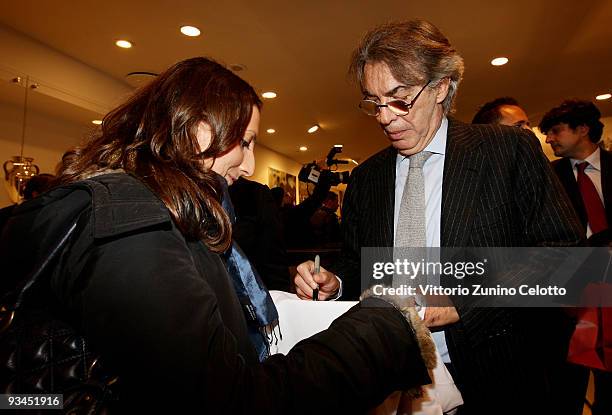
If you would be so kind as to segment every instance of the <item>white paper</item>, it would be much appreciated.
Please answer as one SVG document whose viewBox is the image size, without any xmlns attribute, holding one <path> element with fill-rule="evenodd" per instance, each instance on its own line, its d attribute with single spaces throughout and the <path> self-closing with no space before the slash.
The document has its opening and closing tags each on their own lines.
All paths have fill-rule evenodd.
<svg viewBox="0 0 612 415">
<path fill-rule="evenodd" d="M 282 339 L 271 346 L 271 353 L 278 353 L 287 354 L 293 346 L 302 340 L 327 329 L 334 320 L 359 302 L 353 301 L 308 301 L 300 300 L 295 294 L 279 291 L 269 291 L 278 311 L 280 328 L 282 333 Z M 412 415 L 440 415 L 455 408 L 463 403 L 461 395 L 440 356 L 437 352 L 437 365 L 430 373 L 434 383 L 424 387 L 426 393 L 423 399 L 413 402 L 413 408 Z M 399 394 L 389 396 L 388 400 L 371 413 L 378 415 L 396 415 Z"/>
</svg>

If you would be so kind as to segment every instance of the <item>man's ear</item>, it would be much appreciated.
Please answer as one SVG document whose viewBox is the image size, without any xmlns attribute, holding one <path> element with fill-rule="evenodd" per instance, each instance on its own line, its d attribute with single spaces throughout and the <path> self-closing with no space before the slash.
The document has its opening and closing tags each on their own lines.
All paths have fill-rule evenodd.
<svg viewBox="0 0 612 415">
<path fill-rule="evenodd" d="M 590 128 L 586 125 L 583 124 L 576 127 L 576 131 L 580 137 L 586 137 L 588 138 L 590 130 Z"/>
<path fill-rule="evenodd" d="M 450 85 L 450 78 L 448 77 L 444 77 L 438 84 L 437 88 L 436 103 L 439 104 L 443 102 L 446 98 L 447 97 Z"/>
</svg>

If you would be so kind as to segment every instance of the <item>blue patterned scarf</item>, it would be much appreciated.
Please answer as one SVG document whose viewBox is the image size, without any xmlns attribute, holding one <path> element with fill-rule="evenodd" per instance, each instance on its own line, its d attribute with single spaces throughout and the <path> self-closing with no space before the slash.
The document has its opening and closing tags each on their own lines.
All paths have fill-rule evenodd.
<svg viewBox="0 0 612 415">
<path fill-rule="evenodd" d="M 233 282 L 234 288 L 245 314 L 250 338 L 256 349 L 260 361 L 265 360 L 269 355 L 269 346 L 273 338 L 274 330 L 278 325 L 278 313 L 268 291 L 257 272 L 236 242 L 232 240 L 232 246 L 223 254 L 228 272 Z M 222 205 L 229 217 L 233 225 L 235 222 L 235 212 L 229 195 L 227 182 L 223 177 L 219 176 L 223 191 Z"/>
</svg>

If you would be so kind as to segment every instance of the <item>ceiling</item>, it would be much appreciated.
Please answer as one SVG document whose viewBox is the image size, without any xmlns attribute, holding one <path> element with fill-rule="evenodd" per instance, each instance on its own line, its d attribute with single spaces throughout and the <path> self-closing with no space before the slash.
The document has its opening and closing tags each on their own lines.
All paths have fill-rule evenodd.
<svg viewBox="0 0 612 415">
<path fill-rule="evenodd" d="M 417 2 L 405 0 L 312 0 L 308 1 L 238 0 L 231 1 L 173 0 L 91 1 L 22 0 L 3 4 L 0 22 L 127 84 L 126 74 L 136 71 L 159 72 L 179 60 L 194 56 L 209 56 L 227 64 L 242 64 L 247 68 L 239 73 L 260 92 L 271 90 L 278 93 L 277 99 L 265 100 L 259 142 L 299 162 L 322 158 L 333 144 L 344 144 L 343 156 L 361 160 L 386 145 L 386 139 L 374 121 L 357 110 L 360 93 L 347 79 L 346 71 L 350 54 L 364 32 L 378 24 L 392 20 L 420 17 L 431 21 L 441 29 L 465 59 L 466 72 L 458 93 L 456 117 L 469 122 L 480 104 L 496 97 L 510 95 L 518 99 L 529 115 L 532 123 L 537 124 L 544 112 L 569 97 L 592 99 L 599 94 L 612 92 L 612 2 L 603 0 L 538 0 L 490 1 L 478 0 Z M 186 24 L 197 26 L 203 31 L 201 37 L 189 38 L 179 33 L 179 27 Z M 612 116 L 612 100 L 596 102 L 604 116 Z M 488 64 L 495 56 L 507 56 L 511 62 L 501 68 Z M 130 39 L 135 46 L 128 50 L 116 48 L 114 41 L 120 38 Z M 305 130 L 316 122 L 323 128 L 316 134 L 307 134 Z M 75 117 L 81 122 L 90 115 L 75 108 Z M 300 145 L 309 146 L 307 153 L 297 150 Z M 49 103 L 49 112 L 62 112 Z M 277 132 L 273 136 L 264 132 L 273 127 Z"/>
<path fill-rule="evenodd" d="M 92 126 L 91 121 L 95 119 L 100 118 L 100 114 L 76 105 L 70 104 L 45 94 L 35 93 L 32 88 L 28 94 L 28 112 L 36 112 L 45 114 L 54 119 L 65 120 L 88 127 Z M 23 87 L 18 87 L 14 82 L 0 82 L 0 104 L 17 105 L 20 111 L 23 111 L 24 100 L 25 91 Z M 21 139 L 21 137 L 14 137 L 6 136 L 5 139 Z M 19 122 L 21 127 L 22 118 L 22 114 L 20 114 Z M 25 85 L 25 80 L 22 80 L 21 86 Z"/>
</svg>

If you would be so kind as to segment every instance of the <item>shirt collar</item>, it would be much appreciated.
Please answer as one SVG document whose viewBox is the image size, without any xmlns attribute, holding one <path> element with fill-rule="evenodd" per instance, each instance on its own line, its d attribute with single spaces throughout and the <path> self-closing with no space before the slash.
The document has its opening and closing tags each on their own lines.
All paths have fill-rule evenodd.
<svg viewBox="0 0 612 415">
<path fill-rule="evenodd" d="M 423 151 L 428 151 L 437 154 L 445 155 L 447 138 L 448 124 L 448 120 L 445 116 L 442 121 L 440 126 L 436 132 L 432 140 L 426 147 Z"/>
<path fill-rule="evenodd" d="M 427 145 L 423 151 L 428 151 L 437 154 L 444 155 L 446 149 L 448 126 L 448 118 L 444 116 L 439 127 L 430 143 Z M 409 158 L 398 153 L 397 155 L 396 164 L 398 164 L 402 161 Z"/>
<path fill-rule="evenodd" d="M 598 146 L 597 149 L 586 158 L 583 160 L 574 159 L 570 159 L 572 164 L 572 169 L 576 168 L 576 164 L 580 163 L 584 161 L 588 162 L 590 167 L 591 167 L 599 171 L 601 170 L 600 153 L 600 149 Z"/>
</svg>

